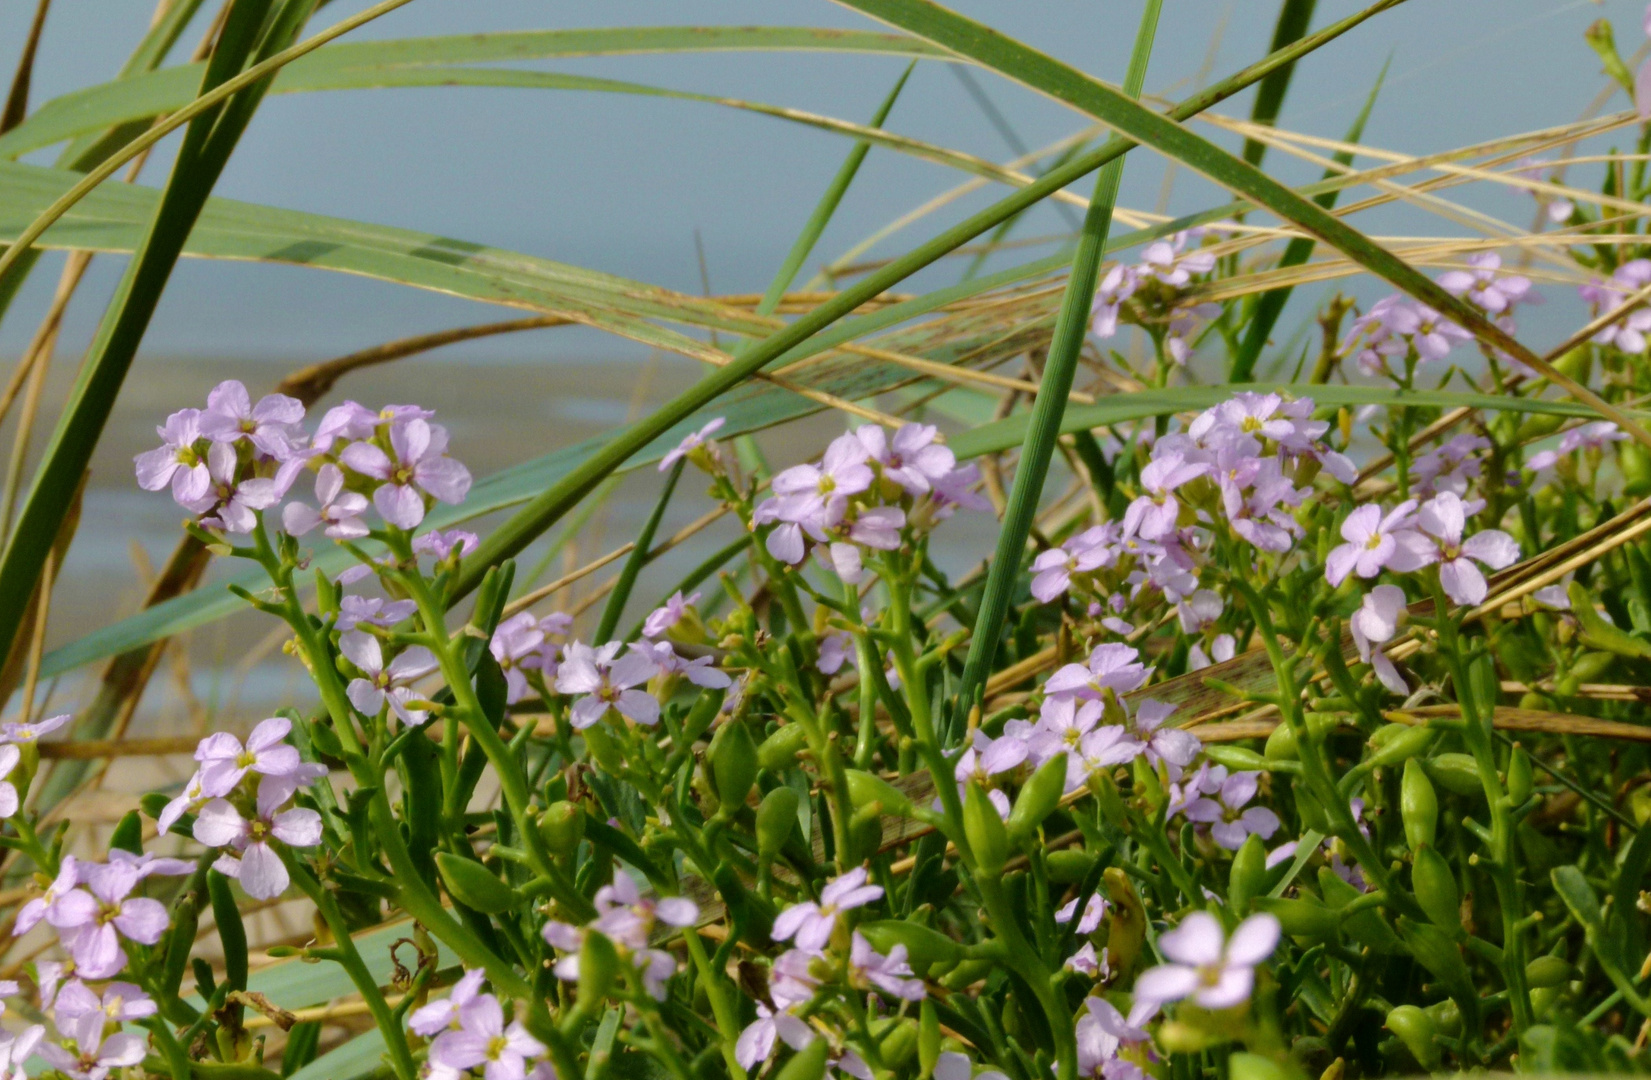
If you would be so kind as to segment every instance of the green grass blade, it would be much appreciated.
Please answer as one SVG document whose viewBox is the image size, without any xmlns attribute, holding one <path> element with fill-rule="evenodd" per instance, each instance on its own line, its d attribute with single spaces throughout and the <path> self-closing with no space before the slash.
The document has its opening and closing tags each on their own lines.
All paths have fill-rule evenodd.
<svg viewBox="0 0 1651 1080">
<path fill-rule="evenodd" d="M 635 542 L 635 546 L 625 561 L 615 585 L 605 605 L 592 643 L 599 645 L 610 640 L 641 571 L 648 561 L 656 533 L 686 464 L 686 459 L 678 459 L 669 472 L 663 490 Z"/>
<path fill-rule="evenodd" d="M 1248 382 L 1253 376 L 1254 366 L 1293 290 L 1289 286 L 1268 291 L 1255 300 L 1252 314 L 1243 339 L 1229 366 L 1229 383 Z M 1389 57 L 1343 141 L 1355 144 L 1360 138 L 1381 88 L 1390 62 Z M 1297 237 L 1289 242 L 1278 264 L 1280 268 L 1305 264 L 1316 244 L 1311 238 Z M 1315 201 L 1327 210 L 1333 208 L 1340 191 L 1337 187 L 1314 196 Z M 1338 151 L 1333 158 L 1337 165 L 1346 166 L 1351 164 L 1354 155 L 1346 151 Z M 1323 178 L 1327 181 L 1339 175 L 1340 171 L 1333 167 L 1326 169 Z"/>
<path fill-rule="evenodd" d="M 1260 83 L 1251 113 L 1251 120 L 1258 124 L 1273 125 L 1280 113 L 1295 66 L 1291 64 L 1277 69 Z M 1278 51 L 1306 35 L 1317 0 L 1283 0 L 1275 25 L 1270 51 Z M 1242 155 L 1245 161 L 1254 166 L 1260 167 L 1266 150 L 1265 144 L 1248 138 L 1244 145 Z"/>
<path fill-rule="evenodd" d="M 1084 222 L 1022 446 L 1022 451 L 985 586 L 958 691 L 957 703 L 943 737 L 948 742 L 956 739 L 963 718 L 974 708 L 997 650 L 999 634 L 1020 574 L 1021 560 L 1041 495 L 1088 326 L 1099 272 L 1122 174 L 1122 157 L 1100 169 Z M 1141 93 L 1160 15 L 1161 0 L 1146 0 L 1122 91 L 1132 98 Z"/>
</svg>

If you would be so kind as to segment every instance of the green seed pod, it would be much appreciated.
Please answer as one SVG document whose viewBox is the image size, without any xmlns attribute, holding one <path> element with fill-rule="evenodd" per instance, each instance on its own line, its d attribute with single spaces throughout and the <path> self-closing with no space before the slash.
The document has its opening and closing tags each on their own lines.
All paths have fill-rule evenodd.
<svg viewBox="0 0 1651 1080">
<path fill-rule="evenodd" d="M 1293 731 L 1288 724 L 1280 722 L 1274 729 L 1267 739 L 1264 750 L 1265 758 L 1270 761 L 1292 761 L 1299 760 L 1299 751 Z"/>
<path fill-rule="evenodd" d="M 942 1038 L 938 1015 L 932 998 L 925 997 L 920 1008 L 918 1051 L 920 1071 L 920 1080 L 928 1080 L 932 1076 L 941 1051 Z"/>
<path fill-rule="evenodd" d="M 1400 1041 L 1423 1068 L 1430 1070 L 1436 1067 L 1440 1054 L 1438 1046 L 1434 1040 L 1437 1028 L 1432 1018 L 1422 1009 L 1413 1005 L 1401 1005 L 1389 1011 L 1386 1018 L 1386 1026 Z"/>
<path fill-rule="evenodd" d="M 1085 849 L 1079 848 L 1069 848 L 1050 852 L 1045 857 L 1046 871 L 1050 881 L 1055 884 L 1072 884 L 1082 882 L 1096 862 L 1096 856 Z"/>
<path fill-rule="evenodd" d="M 909 963 L 921 977 L 931 966 L 955 964 L 963 957 L 962 946 L 943 933 L 918 923 L 902 920 L 879 920 L 861 923 L 856 928 L 876 950 L 887 955 L 897 945 L 906 946 Z"/>
<path fill-rule="evenodd" d="M 1420 760 L 1413 758 L 1405 762 L 1401 784 L 1401 815 L 1407 843 L 1413 851 L 1432 845 L 1436 835 L 1438 805 L 1436 793 Z"/>
<path fill-rule="evenodd" d="M 1019 846 L 1034 838 L 1037 830 L 1045 818 L 1057 808 L 1064 791 L 1067 772 L 1067 754 L 1059 753 L 1042 765 L 1024 785 L 1017 797 L 1007 822 L 1007 829 L 1011 841 Z"/>
<path fill-rule="evenodd" d="M 1572 980 L 1575 975 L 1575 968 L 1571 963 L 1558 956 L 1548 955 L 1535 958 L 1526 966 L 1526 982 L 1533 988 L 1559 987 Z"/>
<path fill-rule="evenodd" d="M 1330 829 L 1326 812 L 1307 788 L 1306 783 L 1296 783 L 1292 789 L 1298 818 L 1305 827 L 1321 833 L 1328 833 Z"/>
<path fill-rule="evenodd" d="M 1404 953 L 1404 945 L 1376 909 L 1365 908 L 1342 920 L 1342 927 L 1347 936 L 1379 953 L 1394 955 Z M 1333 910 L 1340 910 L 1365 895 L 1337 874 L 1330 866 L 1319 868 L 1317 877 L 1320 891 L 1326 905 Z"/>
<path fill-rule="evenodd" d="M 580 1012 L 589 1015 L 602 1006 L 613 990 L 622 966 L 612 942 L 601 932 L 589 931 L 584 936 L 579 955 L 577 991 L 577 1006 Z"/>
<path fill-rule="evenodd" d="M 1437 927 L 1400 916 L 1397 922 L 1399 932 L 1407 949 L 1420 965 L 1432 973 L 1461 1010 L 1465 1029 L 1477 1030 L 1479 1023 L 1480 997 L 1460 950 L 1447 932 Z"/>
<path fill-rule="evenodd" d="M 460 903 L 485 914 L 497 914 L 520 908 L 525 902 L 519 893 L 497 877 L 479 862 L 446 852 L 438 852 L 435 857 L 438 872 L 450 895 Z"/>
<path fill-rule="evenodd" d="M 1443 1034 L 1454 1037 L 1460 1033 L 1461 1025 L 1461 1017 L 1460 1010 L 1455 1001 L 1448 998 L 1423 1009 Z"/>
<path fill-rule="evenodd" d="M 1594 681 L 1604 674 L 1617 660 L 1616 655 L 1610 652 L 1588 651 L 1581 654 L 1570 666 L 1568 677 L 1575 679 L 1578 683 Z"/>
<path fill-rule="evenodd" d="M 1474 757 L 1463 753 L 1442 753 L 1424 761 L 1424 766 L 1433 781 L 1456 795 L 1483 797 L 1483 788 Z"/>
<path fill-rule="evenodd" d="M 1522 746 L 1516 745 L 1511 753 L 1507 770 L 1507 791 L 1512 804 L 1517 807 L 1523 804 L 1530 798 L 1533 785 L 1532 767 L 1529 755 Z"/>
<path fill-rule="evenodd" d="M 908 1017 L 886 1017 L 872 1021 L 869 1026 L 873 1038 L 878 1040 L 880 1054 L 885 1065 L 901 1073 L 917 1056 L 919 1034 L 917 1022 Z"/>
<path fill-rule="evenodd" d="M 1412 871 L 1412 886 L 1418 902 L 1431 922 L 1455 936 L 1463 932 L 1460 909 L 1460 892 L 1455 876 L 1446 860 L 1432 846 L 1422 848 L 1415 853 Z"/>
<path fill-rule="evenodd" d="M 1485 722 L 1488 724 L 1489 711 L 1498 700 L 1501 692 L 1501 682 L 1494 659 L 1487 654 L 1479 656 L 1469 663 L 1468 674 L 1475 698 L 1486 718 Z"/>
<path fill-rule="evenodd" d="M 1216 764 L 1224 766 L 1233 772 L 1248 771 L 1263 771 L 1269 768 L 1270 763 L 1268 758 L 1252 750 L 1227 744 L 1215 744 L 1204 747 L 1204 756 Z"/>
<path fill-rule="evenodd" d="M 618 743 L 602 721 L 580 731 L 589 755 L 610 775 L 621 775 L 624 770 L 624 759 Z"/>
<path fill-rule="evenodd" d="M 1291 1074 L 1276 1062 L 1269 1058 L 1246 1052 L 1235 1052 L 1228 1057 L 1228 1075 L 1231 1080 L 1291 1080 Z"/>
<path fill-rule="evenodd" d="M 1007 829 L 983 787 L 977 783 L 970 783 L 967 788 L 963 810 L 965 835 L 973 852 L 979 872 L 995 876 L 1000 873 L 1008 857 L 1009 843 Z"/>
<path fill-rule="evenodd" d="M 584 833 L 585 814 L 582 808 L 576 804 L 562 799 L 549 805 L 541 816 L 539 822 L 540 833 L 547 847 L 556 858 L 565 861 L 575 858 Z"/>
<path fill-rule="evenodd" d="M 801 1050 L 796 1052 L 775 1075 L 775 1080 L 823 1080 L 826 1068 L 829 1045 L 826 1039 L 817 1036 Z"/>
<path fill-rule="evenodd" d="M 792 723 L 781 727 L 764 739 L 757 751 L 758 761 L 762 768 L 772 771 L 781 771 L 797 766 L 796 754 L 807 746 L 807 732 L 802 724 Z"/>
<path fill-rule="evenodd" d="M 797 816 L 800 805 L 800 799 L 795 790 L 787 786 L 779 786 L 767 793 L 759 805 L 756 816 L 756 832 L 759 854 L 765 858 L 772 858 L 781 850 L 798 824 Z"/>
<path fill-rule="evenodd" d="M 1230 871 L 1228 899 L 1231 910 L 1240 917 L 1246 914 L 1252 900 L 1264 893 L 1268 874 L 1266 864 L 1266 850 L 1259 835 L 1251 834 L 1235 854 Z"/>
<path fill-rule="evenodd" d="M 1261 896 L 1253 898 L 1254 909 L 1272 914 L 1277 919 L 1284 933 L 1292 937 L 1315 941 L 1334 940 L 1338 931 L 1340 919 L 1335 910 L 1306 899 L 1290 899 Z"/>
<path fill-rule="evenodd" d="M 874 802 L 880 803 L 884 813 L 896 816 L 909 816 L 911 809 L 909 798 L 891 784 L 871 773 L 855 769 L 845 771 L 851 805 L 858 809 Z"/>
<path fill-rule="evenodd" d="M 1393 722 L 1384 725 L 1371 734 L 1367 743 L 1373 748 L 1379 749 L 1385 746 L 1396 737 L 1412 729 L 1415 725 Z"/>
<path fill-rule="evenodd" d="M 757 748 L 745 724 L 738 721 L 731 721 L 723 724 L 714 737 L 707 752 L 707 760 L 711 763 L 719 800 L 725 813 L 732 814 L 744 805 L 747 796 L 754 785 L 759 767 Z"/>
<path fill-rule="evenodd" d="M 1413 726 L 1394 734 L 1369 756 L 1368 762 L 1377 767 L 1393 767 L 1423 752 L 1434 740 L 1436 733 L 1431 729 L 1424 726 Z"/>
</svg>

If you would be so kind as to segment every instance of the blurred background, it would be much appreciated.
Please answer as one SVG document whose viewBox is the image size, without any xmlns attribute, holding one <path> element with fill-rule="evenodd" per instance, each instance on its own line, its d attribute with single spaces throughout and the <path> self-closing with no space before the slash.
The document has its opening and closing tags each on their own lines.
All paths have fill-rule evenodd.
<svg viewBox="0 0 1651 1080">
<path fill-rule="evenodd" d="M 760 293 L 851 144 L 839 135 L 715 105 L 638 96 L 533 89 L 441 88 L 278 95 L 264 103 L 216 190 L 216 196 L 390 225 L 523 252 L 693 293 Z M 510 310 L 316 269 L 185 260 L 173 278 L 96 459 L 82 526 L 63 572 L 49 628 L 53 648 L 136 609 L 147 577 L 177 542 L 178 512 L 168 499 L 138 491 L 129 458 L 153 444 L 153 425 L 229 377 L 263 393 L 298 366 L 415 334 L 514 316 Z M 1612 18 L 1625 58 L 1641 47 L 1643 6 L 1630 0 L 1410 0 L 1308 58 L 1296 71 L 1280 126 L 1338 139 L 1388 67 L 1363 142 L 1390 150 L 1422 154 L 1628 107 L 1620 89 L 1612 96 L 1582 32 L 1596 18 Z M 667 398 L 699 374 L 694 362 L 580 328 L 554 328 L 452 346 L 349 377 L 322 403 L 418 401 L 435 406 L 476 477 L 609 430 Z M 865 122 L 901 74 L 904 59 L 860 55 L 715 53 L 566 60 L 530 66 L 757 101 Z M 351 40 L 561 27 L 721 23 L 876 28 L 826 0 L 624 0 L 551 4 L 518 0 L 419 0 L 356 32 Z M 886 124 L 890 130 L 1003 163 L 1081 129 L 1084 119 L 1059 104 L 970 68 L 920 63 Z M 214 714 L 259 717 L 300 691 L 299 671 L 255 616 L 198 635 L 150 689 L 132 733 L 193 728 Z M 1266 54 L 1276 6 L 1252 0 L 1170 0 L 1146 84 L 1149 95 L 1174 101 Z M 1137 4 L 1068 0 L 1010 3 L 960 0 L 954 6 L 1107 81 L 1121 78 L 1138 16 Z M 31 104 L 110 78 L 150 21 L 148 0 L 93 0 L 52 8 L 36 65 Z M 907 211 L 968 178 L 938 165 L 875 148 L 799 281 Z M 634 536 L 658 494 L 651 470 L 630 479 L 558 550 L 541 541 L 522 561 L 545 582 Z M 69 310 L 35 440 L 41 444 L 123 264 L 120 256 L 99 256 Z M 1127 159 L 1121 206 L 1148 211 L 1187 213 L 1226 201 L 1201 179 L 1142 152 Z M 0 358 L 13 365 L 50 298 L 62 255 L 47 258 L 0 325 Z M 1030 246 L 995 256 L 995 267 L 1050 253 L 1077 223 L 1072 208 L 1044 204 L 1015 230 Z M 896 254 L 1004 193 L 987 185 L 864 252 L 865 259 Z M 826 415 L 762 441 L 776 468 L 812 455 L 843 419 Z M 650 569 L 636 593 L 642 605 L 728 537 L 724 523 Z M 1553 302 L 1526 318 L 1521 331 L 1535 344 L 1555 340 L 1581 320 L 1581 305 L 1554 288 Z M 951 566 L 968 565 L 988 551 L 996 524 L 984 514 L 955 530 Z M 1501 189 L 1463 196 L 1487 211 L 1527 225 L 1537 211 L 1529 197 Z M 34 3 L 0 3 L 0 54 L 9 64 L 25 38 Z M 1377 236 L 1425 227 L 1418 212 L 1397 205 L 1359 218 Z M 1300 329 L 1323 289 L 1299 289 L 1274 337 L 1282 342 Z M 667 534 L 706 510 L 698 485 L 685 484 L 664 525 Z M 1317 179 L 1320 169 L 1271 153 L 1268 170 L 1297 184 Z M 959 260 L 930 268 L 911 285 L 933 287 L 958 280 Z M 176 135 L 153 155 L 139 182 L 161 184 Z M 1319 0 L 1315 27 L 1357 10 L 1351 0 Z M 318 13 L 312 32 L 367 5 L 338 0 Z M 55 703 L 71 709 L 82 691 L 74 678 L 53 689 Z M 573 608 L 600 574 L 555 599 Z M 206 27 L 186 31 L 174 60 L 185 58 Z M 1249 94 L 1221 106 L 1226 115 L 1248 116 Z M 1203 124 L 1198 131 L 1231 146 L 1237 140 Z"/>
</svg>

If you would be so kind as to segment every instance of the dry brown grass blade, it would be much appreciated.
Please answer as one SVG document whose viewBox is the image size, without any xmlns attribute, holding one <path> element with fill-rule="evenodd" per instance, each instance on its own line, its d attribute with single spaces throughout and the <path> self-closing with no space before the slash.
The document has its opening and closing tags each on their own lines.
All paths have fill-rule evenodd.
<svg viewBox="0 0 1651 1080">
<path fill-rule="evenodd" d="M 44 577 L 37 585 L 24 612 L 19 631 L 11 651 L 0 670 L 0 702 L 7 701 L 25 673 L 25 664 L 30 672 L 38 671 L 39 652 L 35 644 L 49 607 L 49 591 L 53 582 Z M 83 475 L 50 553 L 51 565 L 61 566 L 79 523 L 87 476 Z"/>
<path fill-rule="evenodd" d="M 29 94 L 35 59 L 51 0 L 39 0 L 14 75 L 3 110 L 0 110 L 0 134 L 9 131 L 23 121 L 27 114 Z"/>
<path fill-rule="evenodd" d="M 1496 706 L 1493 716 L 1493 726 L 1499 731 L 1592 737 L 1651 743 L 1651 727 L 1548 711 Z M 1187 729 L 1207 744 L 1267 738 L 1280 721 L 1274 718 L 1243 719 L 1222 723 L 1205 724 Z M 1410 724 L 1422 724 L 1432 717 L 1460 717 L 1460 707 L 1452 704 L 1384 711 L 1383 716 L 1391 721 Z"/>
</svg>

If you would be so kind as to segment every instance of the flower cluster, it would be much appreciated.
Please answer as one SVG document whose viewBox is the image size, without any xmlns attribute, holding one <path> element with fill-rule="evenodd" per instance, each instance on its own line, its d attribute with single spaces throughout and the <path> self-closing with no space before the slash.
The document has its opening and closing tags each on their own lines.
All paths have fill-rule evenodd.
<svg viewBox="0 0 1651 1080">
<path fill-rule="evenodd" d="M 1091 316 L 1091 332 L 1101 339 L 1114 337 L 1121 322 L 1131 322 L 1149 329 L 1173 365 L 1185 365 L 1190 356 L 1195 338 L 1203 325 L 1221 313 L 1220 305 L 1211 303 L 1186 303 L 1183 294 L 1196 278 L 1210 273 L 1216 267 L 1216 255 L 1198 246 L 1207 230 L 1196 227 L 1150 243 L 1142 250 L 1140 262 L 1132 266 L 1120 263 L 1111 267 L 1100 282 Z"/>
</svg>

